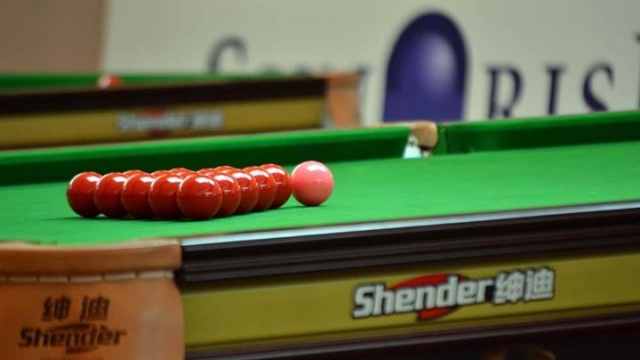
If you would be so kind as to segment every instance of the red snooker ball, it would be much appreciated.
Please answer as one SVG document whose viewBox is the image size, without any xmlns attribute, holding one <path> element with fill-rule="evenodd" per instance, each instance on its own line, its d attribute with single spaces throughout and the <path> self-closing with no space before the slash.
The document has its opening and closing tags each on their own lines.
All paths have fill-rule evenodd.
<svg viewBox="0 0 640 360">
<path fill-rule="evenodd" d="M 127 213 L 121 201 L 121 194 L 123 186 L 127 179 L 128 178 L 121 173 L 117 172 L 113 172 L 103 176 L 98 182 L 94 194 L 94 202 L 99 211 L 109 218 L 120 218 L 125 217 Z"/>
<path fill-rule="evenodd" d="M 128 214 L 135 218 L 142 219 L 146 219 L 154 217 L 154 213 L 148 201 L 148 194 L 155 177 L 142 173 L 131 175 L 124 184 L 121 196 L 121 201 L 123 206 Z"/>
<path fill-rule="evenodd" d="M 268 172 L 274 180 L 276 187 L 276 191 L 275 198 L 270 207 L 270 209 L 275 209 L 279 208 L 287 202 L 291 195 L 293 191 L 293 187 L 292 182 L 288 173 L 282 166 L 274 164 L 266 164 L 261 166 L 261 168 Z"/>
<path fill-rule="evenodd" d="M 148 173 L 141 170 L 133 169 L 135 170 L 130 170 L 123 172 L 123 175 L 129 178 L 130 177 L 137 174 L 143 174 L 147 175 Z"/>
<path fill-rule="evenodd" d="M 227 216 L 234 214 L 240 205 L 242 193 L 239 185 L 233 177 L 227 174 L 221 173 L 222 172 L 208 171 L 206 176 L 212 179 L 218 183 L 222 191 L 223 198 L 221 207 L 216 215 L 220 217 Z"/>
<path fill-rule="evenodd" d="M 172 174 L 169 171 L 165 170 L 159 170 L 152 172 L 150 175 L 156 178 L 163 175 L 170 174 Z"/>
<path fill-rule="evenodd" d="M 165 219 L 178 219 L 183 217 L 177 202 L 177 193 L 184 178 L 171 174 L 166 174 L 158 177 L 152 182 L 149 192 L 148 199 L 150 207 L 158 217 Z"/>
<path fill-rule="evenodd" d="M 115 75 L 109 74 L 103 74 L 98 80 L 97 85 L 100 89 L 104 89 L 113 88 L 119 87 L 123 85 L 123 82 L 121 78 Z"/>
<path fill-rule="evenodd" d="M 221 172 L 227 172 L 236 171 L 240 169 L 231 166 L 225 165 L 223 166 L 219 166 L 214 168 L 214 170 Z"/>
<path fill-rule="evenodd" d="M 68 203 L 73 211 L 80 216 L 90 218 L 95 217 L 100 214 L 100 210 L 96 206 L 94 202 L 94 194 L 97 184 L 101 178 L 100 174 L 93 172 L 85 172 L 78 174 L 69 182 L 66 194 Z"/>
<path fill-rule="evenodd" d="M 317 206 L 325 202 L 332 194 L 334 187 L 334 181 L 332 173 L 326 165 L 316 161 L 308 161 L 300 164 L 293 170 L 291 177 L 293 184 L 293 196 L 297 201 L 306 206 Z"/>
<path fill-rule="evenodd" d="M 169 169 L 169 173 L 185 178 L 190 175 L 195 174 L 196 174 L 196 172 L 192 170 L 180 167 L 178 168 L 174 168 L 170 170 Z"/>
<path fill-rule="evenodd" d="M 241 170 L 237 170 L 233 171 L 229 170 L 224 172 L 235 180 L 239 186 L 241 194 L 241 201 L 234 214 L 244 214 L 251 211 L 257 203 L 259 198 L 259 185 L 253 177 L 247 173 Z"/>
<path fill-rule="evenodd" d="M 212 218 L 219 210 L 222 204 L 223 195 L 220 187 L 218 183 L 212 179 L 203 175 L 194 174 L 185 178 L 180 185 L 177 195 L 177 202 L 182 214 L 189 218 L 196 220 L 206 220 Z"/>
<path fill-rule="evenodd" d="M 245 168 L 244 171 L 246 172 L 254 178 L 258 184 L 259 188 L 259 196 L 258 201 L 254 207 L 252 211 L 262 211 L 268 209 L 274 201 L 276 194 L 276 185 L 275 181 L 268 172 L 263 169 L 259 167 L 254 166 Z"/>
<path fill-rule="evenodd" d="M 205 168 L 198 170 L 196 173 L 204 176 L 210 176 L 211 174 L 215 174 L 219 172 L 213 168 Z"/>
</svg>

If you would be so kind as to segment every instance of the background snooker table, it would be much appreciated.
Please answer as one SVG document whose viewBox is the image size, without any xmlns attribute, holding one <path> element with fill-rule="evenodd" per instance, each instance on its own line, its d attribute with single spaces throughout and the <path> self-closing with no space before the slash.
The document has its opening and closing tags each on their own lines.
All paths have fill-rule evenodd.
<svg viewBox="0 0 640 360">
<path fill-rule="evenodd" d="M 493 308 L 462 309 L 454 314 L 416 327 L 413 320 L 374 319 L 361 321 L 348 317 L 349 298 L 355 283 L 380 277 L 392 282 L 423 273 L 466 271 L 481 277 L 499 269 L 549 264 L 558 274 L 595 271 L 591 276 L 613 291 L 620 282 L 606 281 L 607 271 L 634 271 L 637 262 L 638 226 L 631 219 L 638 214 L 640 194 L 640 116 L 639 112 L 507 121 L 498 123 L 438 125 L 438 143 L 428 158 L 403 159 L 402 154 L 411 129 L 403 126 L 373 129 L 332 130 L 85 147 L 5 152 L 0 154 L 2 214 L 0 238 L 65 247 L 119 244 L 143 239 L 176 238 L 181 241 L 183 266 L 177 271 L 185 313 L 185 342 L 193 358 L 221 355 L 284 354 L 289 345 L 315 353 L 353 351 L 363 339 L 373 344 L 388 344 L 383 339 L 448 330 L 463 333 L 470 328 L 535 323 L 535 319 L 580 322 L 579 318 L 637 312 L 640 296 L 636 289 L 592 296 L 584 283 L 563 294 L 559 286 L 553 303 L 516 304 L 513 309 Z M 65 184 L 74 173 L 91 169 L 102 173 L 137 168 L 150 171 L 181 166 L 194 169 L 222 165 L 244 166 L 272 162 L 291 166 L 309 158 L 327 162 L 334 173 L 337 187 L 331 199 L 321 207 L 305 208 L 290 200 L 282 209 L 201 222 L 185 221 L 82 219 L 72 213 L 64 199 Z M 455 253 L 462 244 L 483 254 L 482 261 Z M 326 308 L 307 309 L 318 301 L 305 294 L 325 293 Z M 566 236 L 573 229 L 587 238 L 583 241 Z M 561 237 L 555 227 L 549 223 L 566 226 Z M 344 346 L 334 345 L 337 337 Z M 552 242 L 566 246 L 554 248 Z"/>
<path fill-rule="evenodd" d="M 344 120 L 346 108 L 353 105 L 341 100 L 344 96 L 335 91 L 336 85 L 344 82 L 348 75 L 330 74 L 323 76 L 297 76 L 262 74 L 219 75 L 199 74 L 115 74 L 123 80 L 123 85 L 101 90 L 97 85 L 100 74 L 69 73 L 65 74 L 0 74 L 0 149 L 29 148 L 161 139 L 320 128 L 327 122 Z"/>
<path fill-rule="evenodd" d="M 56 74 L 48 73 L 16 74 L 6 73 L 0 75 L 0 92 L 28 92 L 37 90 L 52 91 L 58 91 L 66 89 L 95 89 L 102 74 L 96 73 L 66 73 Z M 148 74 L 123 73 L 121 74 L 113 74 L 122 80 L 124 86 L 150 86 L 192 83 L 229 82 L 293 78 L 293 76 L 269 74 L 215 74 L 168 73 Z"/>
</svg>

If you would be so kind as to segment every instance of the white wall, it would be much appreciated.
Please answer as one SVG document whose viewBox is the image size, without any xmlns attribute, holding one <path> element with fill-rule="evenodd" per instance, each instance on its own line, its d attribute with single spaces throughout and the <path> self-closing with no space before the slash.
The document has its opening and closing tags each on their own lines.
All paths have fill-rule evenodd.
<svg viewBox="0 0 640 360">
<path fill-rule="evenodd" d="M 587 71 L 597 64 L 606 63 L 614 73 L 612 86 L 603 71 L 594 75 L 591 84 L 592 92 L 610 109 L 637 109 L 640 105 L 640 13 L 640 0 L 541 0 L 537 1 L 491 0 L 474 1 L 470 0 L 204 0 L 181 1 L 168 0 L 111 0 L 108 12 L 103 68 L 110 71 L 206 71 L 209 52 L 223 37 L 239 36 L 246 44 L 248 59 L 244 63 L 232 56 L 221 57 L 224 71 L 260 71 L 272 65 L 289 72 L 302 68 L 316 70 L 348 70 L 364 67 L 369 73 L 364 94 L 365 117 L 368 122 L 380 121 L 383 101 L 387 62 L 394 43 L 405 26 L 419 14 L 436 10 L 446 14 L 457 24 L 464 37 L 468 54 L 469 72 L 464 113 L 466 119 L 484 119 L 488 117 L 490 79 L 487 68 L 506 64 L 517 68 L 524 80 L 521 97 L 510 116 L 545 115 L 549 93 L 549 77 L 546 71 L 547 66 L 562 65 L 565 69 L 558 86 L 558 113 L 571 113 L 591 111 L 584 101 L 582 88 Z M 507 97 L 508 84 L 504 82 L 502 97 Z"/>
</svg>

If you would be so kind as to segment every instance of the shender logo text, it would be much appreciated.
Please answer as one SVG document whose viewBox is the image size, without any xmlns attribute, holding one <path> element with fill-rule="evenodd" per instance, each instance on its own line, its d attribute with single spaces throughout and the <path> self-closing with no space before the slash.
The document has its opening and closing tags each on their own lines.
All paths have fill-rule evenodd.
<svg viewBox="0 0 640 360">
<path fill-rule="evenodd" d="M 127 334 L 126 331 L 109 329 L 105 326 L 97 326 L 92 324 L 80 323 L 75 323 L 66 325 L 56 326 L 46 329 L 38 327 L 33 328 L 27 327 L 22 329 L 20 336 L 21 340 L 19 344 L 20 348 L 46 348 L 50 347 L 55 348 L 64 348 L 66 354 L 75 354 L 95 350 L 100 346 L 116 346 L 120 344 L 122 338 Z"/>
<path fill-rule="evenodd" d="M 414 278 L 389 286 L 384 283 L 374 283 L 361 285 L 356 288 L 353 295 L 353 307 L 351 316 L 355 319 L 411 313 L 417 313 L 419 320 L 428 320 L 438 318 L 454 311 L 461 306 L 489 303 L 500 305 L 512 303 L 548 300 L 554 298 L 555 284 L 555 271 L 547 266 L 535 269 L 519 270 L 498 273 L 495 277 L 472 279 L 460 274 L 434 274 Z"/>
<path fill-rule="evenodd" d="M 109 328 L 106 323 L 108 319 L 111 302 L 109 298 L 101 296 L 83 296 L 80 309 L 78 321 L 67 322 L 72 316 L 74 305 L 73 297 L 63 295 L 58 297 L 47 297 L 44 301 L 39 325 L 35 326 L 25 326 L 20 330 L 18 346 L 23 349 L 31 349 L 54 348 L 63 350 L 66 355 L 78 354 L 96 350 L 104 346 L 119 346 L 127 334 L 126 330 Z"/>
</svg>

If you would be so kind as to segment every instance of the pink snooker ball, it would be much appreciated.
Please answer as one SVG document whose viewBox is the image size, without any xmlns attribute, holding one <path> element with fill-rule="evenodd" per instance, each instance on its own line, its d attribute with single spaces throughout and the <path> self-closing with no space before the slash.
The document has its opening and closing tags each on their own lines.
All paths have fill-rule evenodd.
<svg viewBox="0 0 640 360">
<path fill-rule="evenodd" d="M 332 194 L 334 187 L 334 181 L 332 173 L 326 165 L 316 161 L 307 161 L 296 166 L 291 175 L 291 180 L 293 184 L 293 196 L 297 201 L 306 206 L 317 206 L 325 202 Z"/>
</svg>

